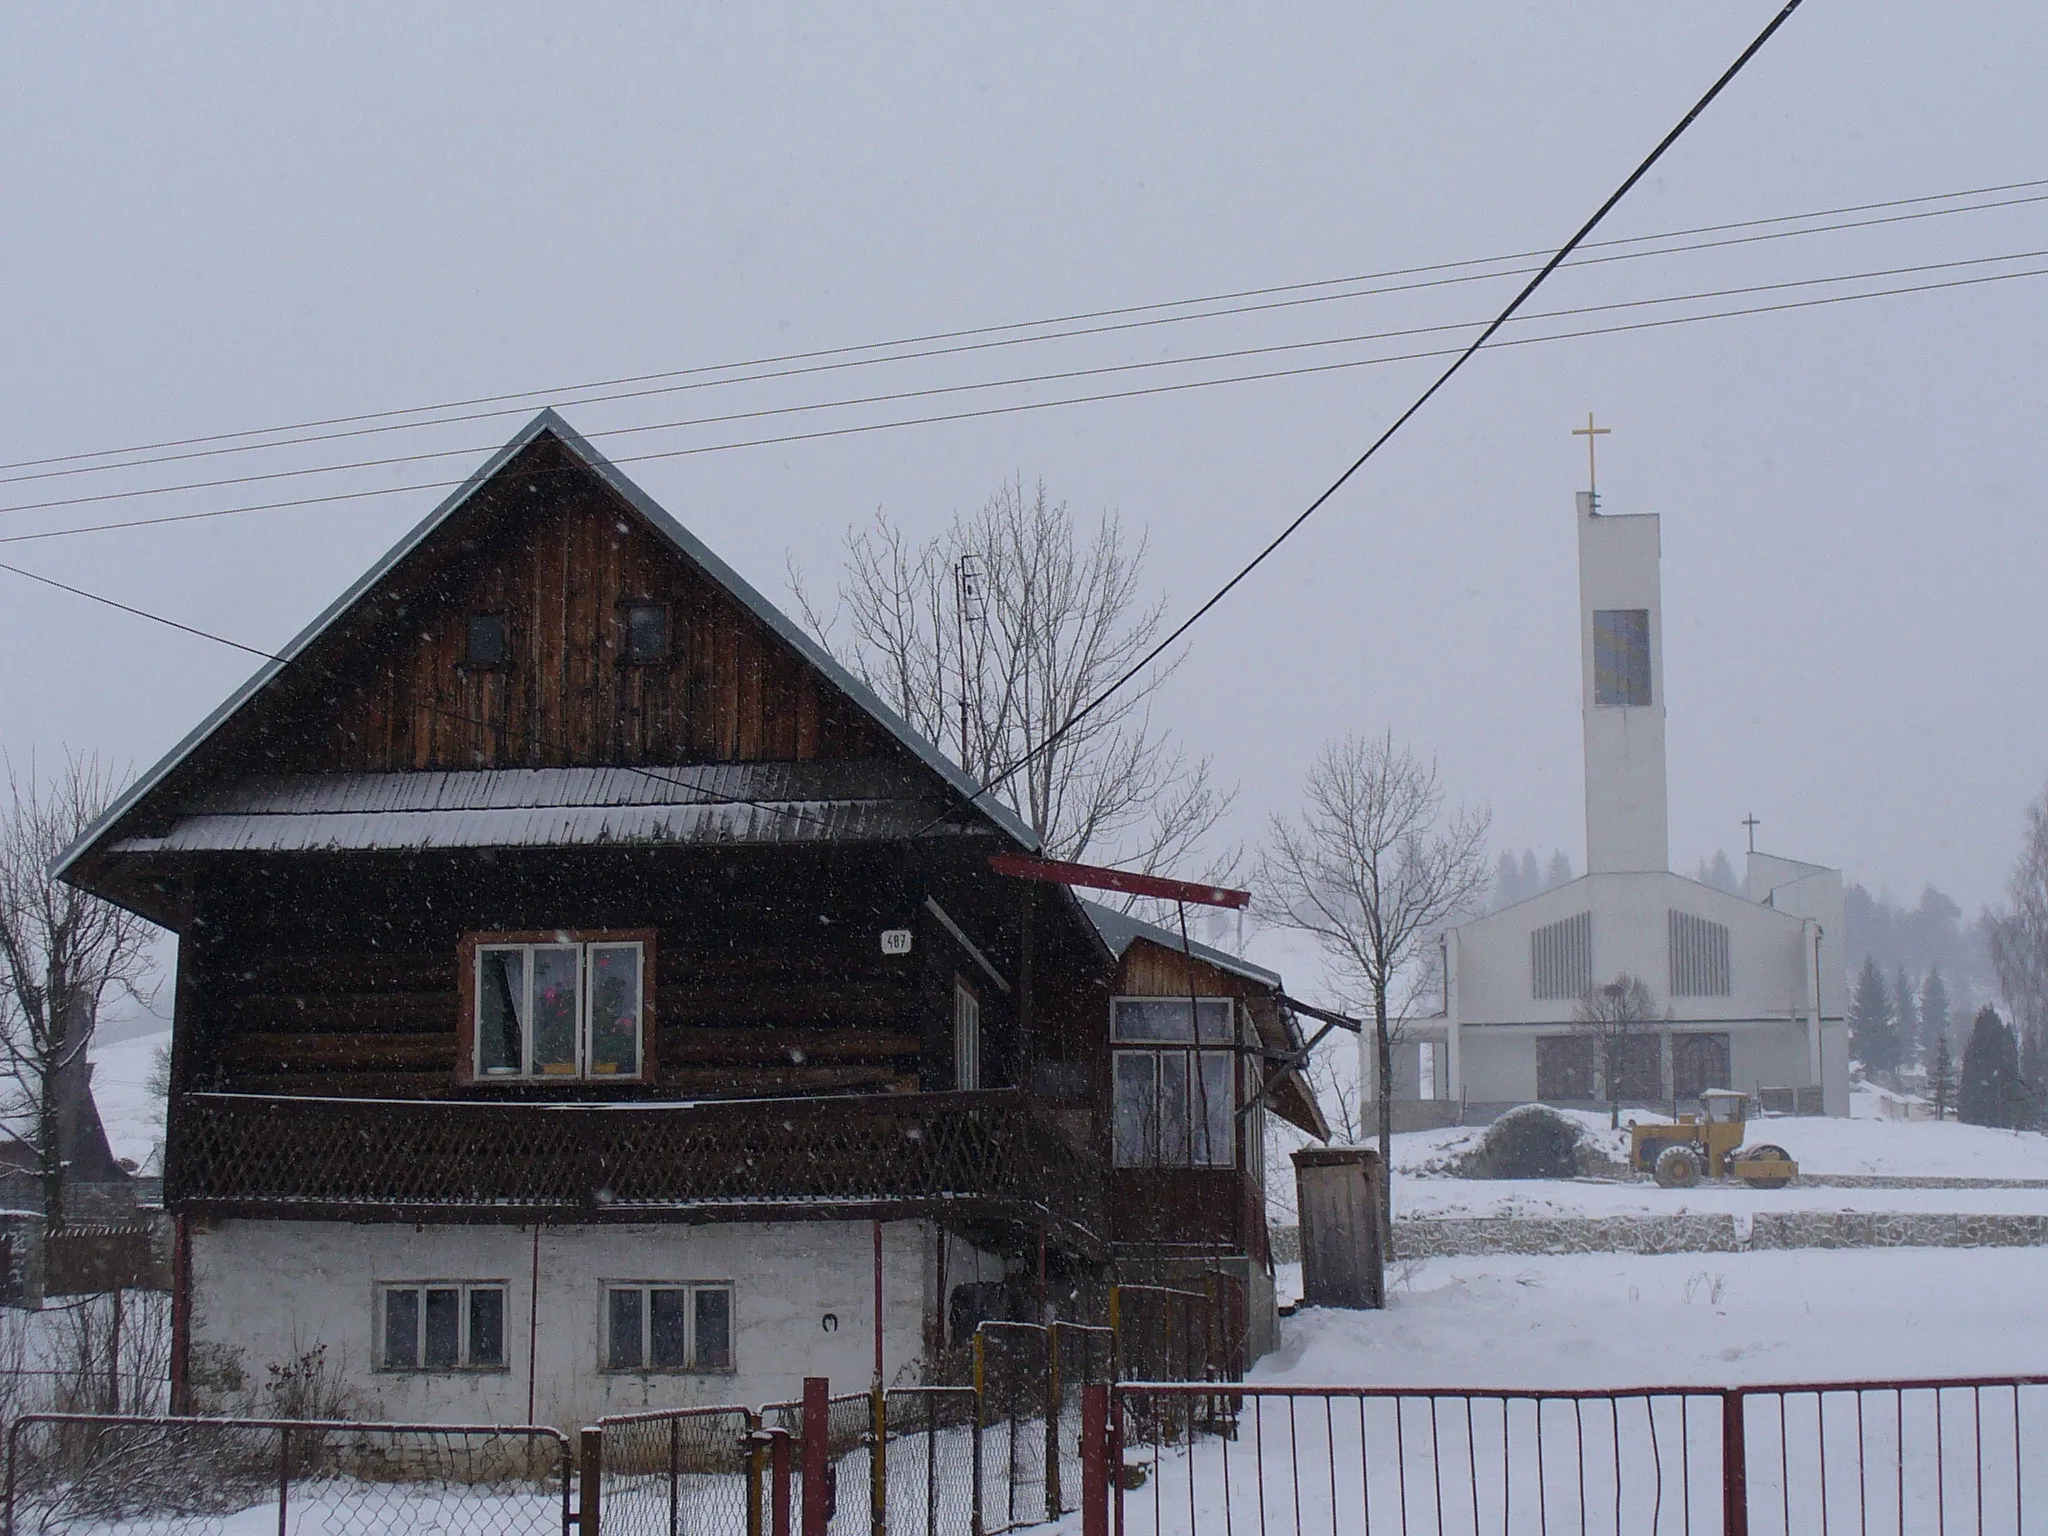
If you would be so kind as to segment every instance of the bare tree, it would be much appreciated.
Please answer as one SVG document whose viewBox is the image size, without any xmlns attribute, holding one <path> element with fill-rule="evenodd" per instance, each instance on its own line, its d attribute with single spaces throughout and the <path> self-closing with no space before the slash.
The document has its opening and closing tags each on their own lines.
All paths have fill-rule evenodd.
<svg viewBox="0 0 2048 1536">
<path fill-rule="evenodd" d="M 2000 988 L 2023 1039 L 2038 1056 L 2044 1031 L 2048 1031 L 2048 790 L 2027 808 L 2021 847 L 2008 881 L 2008 905 L 1987 914 L 1987 940 Z"/>
<path fill-rule="evenodd" d="M 126 993 L 143 1002 L 153 928 L 140 917 L 50 878 L 47 866 L 92 822 L 119 786 L 94 758 L 74 758 L 48 783 L 38 782 L 32 762 L 26 778 L 6 762 L 7 798 L 0 821 L 0 1064 L 12 1075 L 17 1111 L 30 1121 L 49 1228 L 62 1226 L 66 1162 L 83 1139 L 105 1143 L 90 1096 L 87 1055 L 102 1003 L 112 994 Z"/>
<path fill-rule="evenodd" d="M 1145 540 L 1128 538 L 1116 513 L 1103 514 L 1090 533 L 1039 483 L 1028 492 L 1020 478 L 1005 485 L 973 516 L 956 516 L 944 534 L 917 543 L 879 511 L 872 525 L 849 530 L 836 614 L 822 617 L 793 567 L 790 579 L 806 622 L 863 681 L 983 783 L 1029 757 L 995 792 L 1038 834 L 1054 858 L 1107 858 L 1146 871 L 1166 870 L 1198 855 L 1233 797 L 1213 782 L 1209 757 L 1193 758 L 1151 719 L 1150 700 L 1179 663 L 1168 657 L 1092 715 L 1080 711 L 1146 653 L 1162 627 L 1163 601 L 1144 595 Z M 1233 858 L 1225 857 L 1205 877 L 1225 878 Z"/>
<path fill-rule="evenodd" d="M 1604 1093 L 1610 1107 L 1610 1128 L 1618 1128 L 1621 1079 L 1621 1058 L 1627 1051 L 1627 1042 L 1652 1036 L 1663 1015 L 1651 990 L 1641 979 L 1623 972 L 1612 981 L 1587 990 L 1574 1007 L 1574 1033 L 1591 1042 Z"/>
<path fill-rule="evenodd" d="M 1393 1049 L 1397 1015 L 1407 1012 L 1392 1001 L 1405 982 L 1426 970 L 1435 958 L 1435 930 L 1482 899 L 1489 883 L 1484 851 L 1489 812 L 1462 808 L 1447 815 L 1435 765 L 1394 744 L 1390 733 L 1374 740 L 1353 735 L 1327 745 L 1308 773 L 1300 819 L 1273 818 L 1255 879 L 1266 921 L 1311 935 L 1336 970 L 1338 981 L 1369 998 L 1373 1017 L 1373 1084 L 1381 1159 L 1391 1171 Z M 1382 1225 L 1391 1234 L 1390 1177 L 1383 1182 Z"/>
</svg>

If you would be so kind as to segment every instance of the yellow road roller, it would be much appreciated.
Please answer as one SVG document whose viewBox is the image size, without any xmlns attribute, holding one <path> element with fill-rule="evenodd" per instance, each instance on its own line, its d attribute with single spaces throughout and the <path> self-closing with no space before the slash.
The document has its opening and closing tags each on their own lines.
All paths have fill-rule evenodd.
<svg viewBox="0 0 2048 1536">
<path fill-rule="evenodd" d="M 1713 1089 L 1700 1094 L 1698 1114 L 1681 1115 L 1674 1124 L 1631 1124 L 1630 1164 L 1635 1171 L 1652 1174 L 1661 1188 L 1690 1188 L 1705 1178 L 1720 1179 L 1734 1177 L 1756 1188 L 1782 1188 L 1797 1175 L 1797 1165 L 1783 1148 L 1766 1142 L 1745 1148 L 1747 1097 L 1733 1090 Z"/>
</svg>

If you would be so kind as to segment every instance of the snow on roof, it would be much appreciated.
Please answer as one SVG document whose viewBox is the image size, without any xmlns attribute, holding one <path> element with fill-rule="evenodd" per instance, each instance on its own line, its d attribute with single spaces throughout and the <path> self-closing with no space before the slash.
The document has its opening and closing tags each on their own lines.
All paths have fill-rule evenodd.
<svg viewBox="0 0 2048 1536">
<path fill-rule="evenodd" d="M 920 831 L 945 807 L 909 768 L 866 760 L 813 762 L 716 764 L 651 769 L 569 768 L 265 776 L 214 791 L 195 802 L 163 834 L 122 838 L 112 846 L 116 852 L 217 851 L 557 846 L 599 843 L 778 843 L 902 838 Z"/>
</svg>

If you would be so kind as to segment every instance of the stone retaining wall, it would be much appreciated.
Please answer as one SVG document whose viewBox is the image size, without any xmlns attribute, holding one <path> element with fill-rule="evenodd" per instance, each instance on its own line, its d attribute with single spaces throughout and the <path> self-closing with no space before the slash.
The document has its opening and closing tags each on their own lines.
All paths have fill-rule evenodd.
<svg viewBox="0 0 2048 1536">
<path fill-rule="evenodd" d="M 1649 1254 L 1689 1252 L 1726 1253 L 1813 1248 L 1956 1247 L 2048 1246 L 2048 1216 L 1939 1213 L 1789 1212 L 1739 1217 L 1727 1214 L 1685 1213 L 1587 1218 L 1488 1217 L 1399 1219 L 1395 1222 L 1394 1251 L 1401 1258 L 1499 1254 L 1532 1255 L 1611 1252 Z M 1299 1228 L 1290 1226 L 1272 1229 L 1272 1249 L 1275 1262 L 1299 1262 Z"/>
</svg>

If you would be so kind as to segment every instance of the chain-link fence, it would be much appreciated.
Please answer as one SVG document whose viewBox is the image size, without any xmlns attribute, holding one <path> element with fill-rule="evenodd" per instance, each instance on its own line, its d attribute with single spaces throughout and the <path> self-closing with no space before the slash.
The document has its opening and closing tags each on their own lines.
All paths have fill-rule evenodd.
<svg viewBox="0 0 2048 1536">
<path fill-rule="evenodd" d="M 923 1387 L 888 1390 L 884 1399 L 886 1508 L 886 1536 L 949 1536 L 974 1530 L 973 1513 L 981 1493 L 976 1450 L 981 1441 L 976 1395 L 970 1387 Z"/>
<path fill-rule="evenodd" d="M 124 1536 L 229 1536 L 253 1528 L 319 1532 L 321 1536 L 373 1536 L 397 1530 L 430 1530 L 445 1536 L 554 1536 L 566 1529 L 571 1510 L 570 1448 L 565 1436 L 546 1428 L 32 1414 L 10 1428 L 0 1530 L 6 1536 L 95 1536 L 116 1529 Z"/>
<path fill-rule="evenodd" d="M 825 1402 L 825 1428 L 822 1447 L 814 1447 L 805 1440 L 804 1404 L 800 1401 L 765 1405 L 759 1412 L 764 1434 L 785 1433 L 793 1444 L 801 1445 L 801 1454 L 792 1457 L 788 1485 L 792 1508 L 802 1508 L 806 1497 L 807 1466 L 819 1467 L 828 1536 L 864 1536 L 881 1528 L 877 1515 L 878 1506 L 886 1513 L 886 1491 L 877 1495 L 875 1444 L 875 1399 L 871 1392 L 831 1395 Z"/>
<path fill-rule="evenodd" d="M 1057 1503 L 1048 1484 L 1048 1468 L 1058 1466 L 1056 1443 L 1049 1456 L 1048 1439 L 1057 1433 L 1050 1329 L 1039 1324 L 987 1321 L 980 1325 L 973 1338 L 974 1388 L 980 1403 L 983 1531 L 993 1533 L 1047 1521 Z"/>
<path fill-rule="evenodd" d="M 767 1450 L 756 1414 L 741 1407 L 707 1407 L 603 1418 L 594 1426 L 603 1440 L 598 1487 L 603 1531 L 624 1536 L 741 1536 L 759 1527 Z"/>
<path fill-rule="evenodd" d="M 1053 1518 L 1078 1507 L 1082 1474 L 1081 1409 L 1083 1387 L 1114 1381 L 1114 1336 L 1107 1327 L 1058 1322 L 1049 1327 L 1051 1364 L 1053 1372 L 1052 1395 L 1055 1403 L 1053 1443 L 1057 1453 L 1049 1463 L 1049 1515 Z"/>
</svg>

